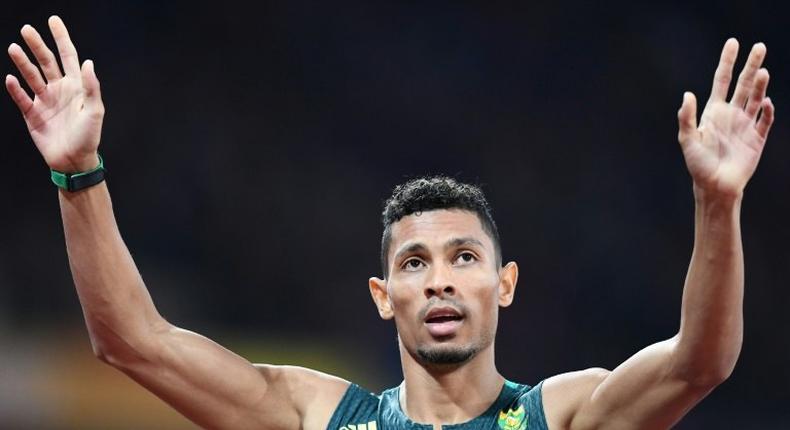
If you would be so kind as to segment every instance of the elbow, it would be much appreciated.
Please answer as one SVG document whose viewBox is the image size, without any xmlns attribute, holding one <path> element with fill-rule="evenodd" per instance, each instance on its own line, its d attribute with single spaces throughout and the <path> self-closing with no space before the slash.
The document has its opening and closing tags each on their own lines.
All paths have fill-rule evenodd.
<svg viewBox="0 0 790 430">
<path fill-rule="evenodd" d="M 93 338 L 91 338 L 92 349 L 95 357 L 100 361 L 106 364 L 110 364 L 110 360 L 109 355 L 104 348 L 97 345 Z"/>
<path fill-rule="evenodd" d="M 677 367 L 679 376 L 692 386 L 702 388 L 712 389 L 725 382 L 732 374 L 735 368 L 737 361 L 737 356 L 732 357 L 712 356 L 703 356 L 691 361 Z"/>
<path fill-rule="evenodd" d="M 709 366 L 707 368 L 687 373 L 684 378 L 689 384 L 695 387 L 704 388 L 712 390 L 726 381 L 732 374 L 735 366 L 734 365 L 728 366 Z"/>
<path fill-rule="evenodd" d="M 702 348 L 685 348 L 681 342 L 676 345 L 673 363 L 673 373 L 679 378 L 685 381 L 692 386 L 702 388 L 712 389 L 726 381 L 733 373 L 740 354 L 740 344 L 718 348 L 709 346 Z"/>
<path fill-rule="evenodd" d="M 128 367 L 131 362 L 138 360 L 131 352 L 131 350 L 109 346 L 107 342 L 92 342 L 94 356 L 103 363 L 118 369 L 122 369 Z"/>
<path fill-rule="evenodd" d="M 130 342 L 119 339 L 115 339 L 101 338 L 92 336 L 91 339 L 93 354 L 98 360 L 115 368 L 122 370 L 131 367 L 134 363 L 138 363 L 146 360 L 146 357 L 151 356 L 149 352 L 152 348 L 148 346 L 143 346 L 137 341 L 135 346 Z"/>
<path fill-rule="evenodd" d="M 155 331 L 139 331 L 121 332 L 113 330 L 106 326 L 94 327 L 90 330 L 90 337 L 93 354 L 98 360 L 122 371 L 142 362 L 147 362 L 157 355 L 157 337 Z"/>
</svg>

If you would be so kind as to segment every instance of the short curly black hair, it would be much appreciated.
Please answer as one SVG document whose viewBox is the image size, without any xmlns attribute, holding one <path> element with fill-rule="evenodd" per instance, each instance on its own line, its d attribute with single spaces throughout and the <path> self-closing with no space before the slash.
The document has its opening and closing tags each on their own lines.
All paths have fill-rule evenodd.
<svg viewBox="0 0 790 430">
<path fill-rule="evenodd" d="M 479 186 L 463 183 L 446 176 L 430 176 L 412 179 L 395 187 L 390 197 L 385 203 L 382 215 L 382 221 L 384 229 L 381 244 L 381 263 L 384 277 L 388 277 L 388 255 L 391 242 L 391 226 L 405 216 L 426 211 L 444 209 L 460 209 L 474 212 L 480 220 L 483 229 L 489 236 L 494 244 L 497 264 L 501 266 L 501 251 L 499 233 L 495 222 L 492 216 L 490 206 Z"/>
</svg>

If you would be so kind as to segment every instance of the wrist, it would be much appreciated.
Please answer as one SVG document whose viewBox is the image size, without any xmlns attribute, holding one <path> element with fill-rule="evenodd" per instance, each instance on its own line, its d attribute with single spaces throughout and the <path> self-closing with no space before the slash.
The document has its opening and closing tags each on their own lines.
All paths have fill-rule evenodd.
<svg viewBox="0 0 790 430">
<path fill-rule="evenodd" d="M 69 159 L 67 164 L 64 166 L 63 170 L 56 168 L 51 169 L 65 173 L 77 173 L 90 171 L 95 169 L 100 163 L 99 155 L 96 151 L 88 155 L 80 157 L 76 157 Z"/>
<path fill-rule="evenodd" d="M 743 189 L 722 191 L 723 190 L 713 190 L 704 188 L 699 186 L 695 183 L 693 186 L 693 191 L 695 202 L 698 206 L 703 205 L 730 206 L 734 207 L 739 206 L 743 198 Z"/>
<path fill-rule="evenodd" d="M 719 224 L 718 222 L 724 221 L 728 224 L 739 219 L 742 199 L 742 195 L 725 194 L 695 193 L 695 219 L 705 225 L 713 225 L 709 223 Z"/>
<path fill-rule="evenodd" d="M 102 158 L 97 154 L 97 163 L 94 167 L 88 170 L 82 170 L 70 173 L 59 171 L 54 169 L 50 169 L 50 174 L 52 182 L 62 189 L 70 192 L 77 191 L 93 186 L 105 180 L 105 171 Z"/>
</svg>

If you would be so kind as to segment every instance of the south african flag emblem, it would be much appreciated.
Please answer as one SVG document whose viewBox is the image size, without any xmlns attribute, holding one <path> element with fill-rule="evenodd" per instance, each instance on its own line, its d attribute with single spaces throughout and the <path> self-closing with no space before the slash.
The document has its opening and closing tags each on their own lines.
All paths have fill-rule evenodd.
<svg viewBox="0 0 790 430">
<path fill-rule="evenodd" d="M 520 405 L 516 410 L 510 409 L 500 411 L 498 422 L 499 427 L 504 430 L 525 430 L 527 427 L 527 416 L 523 405 Z"/>
</svg>

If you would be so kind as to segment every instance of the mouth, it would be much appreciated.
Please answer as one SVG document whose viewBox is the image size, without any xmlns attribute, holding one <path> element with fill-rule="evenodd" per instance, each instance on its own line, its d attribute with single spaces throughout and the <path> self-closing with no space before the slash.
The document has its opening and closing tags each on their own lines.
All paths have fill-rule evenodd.
<svg viewBox="0 0 790 430">
<path fill-rule="evenodd" d="M 435 337 L 445 337 L 454 335 L 463 323 L 464 317 L 461 313 L 453 308 L 447 307 L 443 307 L 441 308 L 433 308 L 426 316 L 424 322 L 430 334 Z"/>
</svg>

